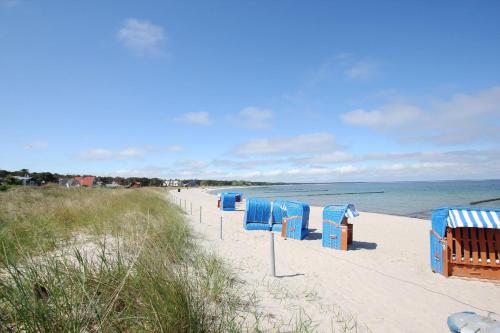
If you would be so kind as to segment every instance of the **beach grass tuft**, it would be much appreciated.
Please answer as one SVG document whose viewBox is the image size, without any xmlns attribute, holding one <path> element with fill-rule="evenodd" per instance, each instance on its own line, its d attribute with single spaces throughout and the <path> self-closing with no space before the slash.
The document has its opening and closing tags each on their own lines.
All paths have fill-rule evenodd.
<svg viewBox="0 0 500 333">
<path fill-rule="evenodd" d="M 49 187 L 10 190 L 1 194 L 0 204 L 2 259 L 0 263 L 0 331 L 77 332 L 145 331 L 164 332 L 228 332 L 241 330 L 243 303 L 238 294 L 238 279 L 220 258 L 202 252 L 191 240 L 191 232 L 179 209 L 164 200 L 165 192 L 149 189 L 132 190 L 74 189 Z"/>
</svg>

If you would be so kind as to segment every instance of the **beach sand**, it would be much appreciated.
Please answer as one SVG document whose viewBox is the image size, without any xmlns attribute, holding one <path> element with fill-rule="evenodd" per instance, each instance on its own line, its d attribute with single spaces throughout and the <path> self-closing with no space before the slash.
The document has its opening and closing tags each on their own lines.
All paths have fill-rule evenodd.
<svg viewBox="0 0 500 333">
<path fill-rule="evenodd" d="M 430 221 L 404 217 L 362 212 L 353 222 L 354 226 L 354 238 L 353 249 L 345 252 L 321 247 L 322 207 L 311 207 L 309 226 L 311 233 L 307 239 L 300 241 L 291 239 L 285 240 L 275 233 L 276 273 L 278 277 L 270 277 L 270 246 L 269 233 L 262 231 L 247 231 L 243 230 L 244 204 L 239 205 L 240 210 L 232 212 L 222 212 L 218 210 L 216 197 L 201 189 L 183 189 L 180 193 L 173 191 L 168 195 L 173 201 L 181 199 L 183 209 L 185 199 L 190 222 L 202 244 L 228 261 L 244 281 L 244 292 L 254 292 L 259 303 L 258 312 L 270 315 L 257 318 L 266 330 L 273 331 L 279 325 L 284 332 L 290 329 L 300 320 L 311 325 L 319 332 L 344 331 L 343 326 L 357 324 L 357 331 L 383 332 L 449 332 L 445 321 L 450 314 L 461 311 L 473 311 L 486 316 L 489 311 L 500 314 L 500 283 L 452 277 L 446 278 L 431 271 L 429 261 L 429 237 Z M 223 219 L 223 240 L 219 239 L 220 215 Z M 200 207 L 202 206 L 202 223 L 198 222 Z M 192 203 L 194 215 L 189 215 Z"/>
</svg>

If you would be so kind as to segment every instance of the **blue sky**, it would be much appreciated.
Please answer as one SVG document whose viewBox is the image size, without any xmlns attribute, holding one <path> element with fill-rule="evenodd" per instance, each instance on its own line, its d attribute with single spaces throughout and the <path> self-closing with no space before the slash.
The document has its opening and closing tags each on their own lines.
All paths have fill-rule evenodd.
<svg viewBox="0 0 500 333">
<path fill-rule="evenodd" d="M 0 0 L 0 168 L 81 174 L 288 181 L 413 180 L 500 178 L 500 1 L 339 1 L 133 1 L 54 1 Z"/>
</svg>

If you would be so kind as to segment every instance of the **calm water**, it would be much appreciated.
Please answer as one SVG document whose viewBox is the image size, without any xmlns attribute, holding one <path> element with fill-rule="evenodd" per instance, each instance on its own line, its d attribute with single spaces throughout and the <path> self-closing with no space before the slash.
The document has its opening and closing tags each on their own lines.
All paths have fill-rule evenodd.
<svg viewBox="0 0 500 333">
<path fill-rule="evenodd" d="M 324 206 L 330 204 L 353 203 L 358 209 L 362 211 L 400 215 L 423 218 L 430 218 L 432 209 L 447 206 L 470 206 L 471 202 L 495 198 L 500 198 L 500 180 L 488 180 L 486 181 L 445 181 L 423 182 L 362 182 L 318 184 L 284 185 L 231 189 L 237 191 L 243 192 L 246 197 L 254 197 L 274 199 L 279 198 L 286 198 L 300 200 L 314 206 Z M 474 205 L 474 207 L 487 207 L 500 208 L 500 200 L 486 203 Z M 220 189 L 212 193 L 222 192 Z"/>
</svg>

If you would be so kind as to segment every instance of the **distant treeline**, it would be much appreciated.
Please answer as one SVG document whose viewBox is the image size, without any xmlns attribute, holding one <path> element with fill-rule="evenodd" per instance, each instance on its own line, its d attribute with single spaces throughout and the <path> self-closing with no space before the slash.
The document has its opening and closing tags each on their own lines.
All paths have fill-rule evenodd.
<svg viewBox="0 0 500 333">
<path fill-rule="evenodd" d="M 262 182 L 258 182 L 239 180 L 231 180 L 227 181 L 221 180 L 193 180 L 193 181 L 196 185 L 197 186 L 252 186 L 273 185 L 283 185 L 286 183 L 278 183 Z"/>
<path fill-rule="evenodd" d="M 18 176 L 23 177 L 27 175 L 30 177 L 33 182 L 39 185 L 46 183 L 58 183 L 60 179 L 67 179 L 79 176 L 94 176 L 92 175 L 82 175 L 62 174 L 47 172 L 31 172 L 27 169 L 20 169 L 22 170 L 14 171 L 0 170 L 0 184 L 3 183 L 11 185 L 20 185 L 20 181 L 13 177 Z M 231 180 L 227 181 L 223 180 L 210 180 L 188 179 L 177 179 L 181 187 L 182 186 L 247 186 L 280 184 L 284 183 L 278 183 L 256 182 L 240 180 Z M 142 186 L 165 186 L 165 180 L 160 178 L 134 177 L 112 177 L 96 176 L 96 181 L 104 185 L 113 183 L 125 186 L 132 184 L 134 182 L 140 182 Z"/>
</svg>

